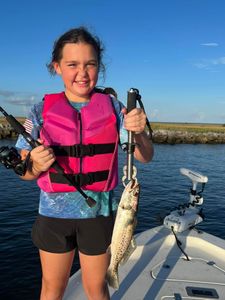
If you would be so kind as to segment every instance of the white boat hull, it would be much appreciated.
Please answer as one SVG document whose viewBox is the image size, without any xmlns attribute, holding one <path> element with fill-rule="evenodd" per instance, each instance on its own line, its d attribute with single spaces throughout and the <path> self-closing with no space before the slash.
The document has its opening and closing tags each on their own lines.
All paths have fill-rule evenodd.
<svg viewBox="0 0 225 300">
<path fill-rule="evenodd" d="M 110 288 L 111 300 L 150 300 L 209 299 L 221 299 L 225 300 L 225 241 L 214 236 L 201 231 L 191 230 L 187 230 L 177 235 L 182 244 L 181 246 L 191 260 L 188 261 L 177 245 L 175 237 L 171 231 L 163 226 L 159 226 L 136 235 L 137 247 L 126 264 L 119 268 L 120 289 L 116 291 Z M 64 300 L 72 300 L 77 299 L 82 300 L 86 300 L 81 281 L 81 272 L 77 271 L 70 279 L 67 289 L 65 293 Z"/>
</svg>

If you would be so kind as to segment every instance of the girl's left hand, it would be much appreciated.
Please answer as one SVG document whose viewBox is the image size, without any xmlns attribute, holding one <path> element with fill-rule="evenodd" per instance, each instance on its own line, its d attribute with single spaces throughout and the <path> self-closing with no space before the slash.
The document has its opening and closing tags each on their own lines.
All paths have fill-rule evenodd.
<svg viewBox="0 0 225 300">
<path fill-rule="evenodd" d="M 122 112 L 124 115 L 124 127 L 129 131 L 131 131 L 135 133 L 135 134 L 139 134 L 143 132 L 145 128 L 146 122 L 146 115 L 142 109 L 140 108 L 136 108 L 132 110 L 128 113 L 126 108 L 124 108 L 123 107 Z"/>
</svg>

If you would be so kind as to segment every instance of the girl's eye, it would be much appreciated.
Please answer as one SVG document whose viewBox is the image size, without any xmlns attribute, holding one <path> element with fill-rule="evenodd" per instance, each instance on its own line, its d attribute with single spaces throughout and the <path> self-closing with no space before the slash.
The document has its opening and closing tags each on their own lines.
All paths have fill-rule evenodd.
<svg viewBox="0 0 225 300">
<path fill-rule="evenodd" d="M 97 63 L 95 62 L 90 62 L 86 65 L 89 66 L 91 66 L 96 67 L 97 65 Z"/>
<path fill-rule="evenodd" d="M 92 62 L 93 61 L 86 63 L 84 66 L 85 69 L 92 68 L 96 68 L 97 66 L 97 62 L 94 61 Z M 70 62 L 72 63 L 69 63 L 66 65 L 70 68 L 74 69 L 79 67 L 79 64 L 74 62 Z"/>
<path fill-rule="evenodd" d="M 73 63 L 67 65 L 70 67 L 74 67 L 73 68 L 77 66 L 77 64 Z"/>
</svg>

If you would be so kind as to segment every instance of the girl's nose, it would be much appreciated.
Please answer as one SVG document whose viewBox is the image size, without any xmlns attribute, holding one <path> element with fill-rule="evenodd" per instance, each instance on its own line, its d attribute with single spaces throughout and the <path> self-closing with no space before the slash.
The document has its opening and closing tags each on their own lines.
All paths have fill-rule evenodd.
<svg viewBox="0 0 225 300">
<path fill-rule="evenodd" d="M 86 73 L 87 69 L 85 65 L 80 65 L 79 68 L 79 73 L 83 73 L 81 74 Z"/>
</svg>

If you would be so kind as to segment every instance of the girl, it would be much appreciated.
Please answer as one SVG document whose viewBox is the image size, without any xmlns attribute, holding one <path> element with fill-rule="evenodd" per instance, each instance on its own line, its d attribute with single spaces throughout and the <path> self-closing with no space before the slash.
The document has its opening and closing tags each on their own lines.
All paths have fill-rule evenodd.
<svg viewBox="0 0 225 300">
<path fill-rule="evenodd" d="M 127 141 L 126 129 L 133 131 L 136 145 L 134 155 L 140 162 L 149 162 L 153 155 L 153 147 L 144 130 L 146 122 L 146 116 L 142 109 L 137 108 L 128 113 L 121 103 L 115 97 L 100 93 L 96 86 L 99 72 L 103 70 L 102 57 L 103 48 L 98 38 L 92 35 L 84 28 L 80 27 L 68 31 L 57 40 L 54 45 L 51 62 L 48 66 L 50 73 L 61 75 L 65 89 L 62 93 L 45 95 L 44 100 L 33 107 L 26 121 L 27 127 L 35 139 L 39 138 L 40 145 L 31 151 L 25 140 L 20 136 L 17 142 L 17 147 L 21 149 L 21 155 L 24 160 L 30 154 L 29 168 L 22 178 L 26 180 L 36 179 L 40 189 L 40 196 L 39 213 L 32 229 L 32 237 L 34 244 L 39 248 L 42 270 L 42 279 L 41 300 L 57 300 L 62 299 L 69 277 L 76 248 L 79 255 L 84 290 L 89 300 L 105 300 L 110 298 L 105 276 L 109 263 L 109 255 L 106 250 L 110 244 L 113 227 L 113 213 L 116 209 L 116 202 L 112 195 L 113 190 L 116 186 L 118 180 L 117 151 L 118 142 L 123 143 Z M 87 203 L 81 193 L 51 167 L 55 160 L 60 164 L 73 182 L 95 201 L 95 205 L 91 208 Z"/>
</svg>

